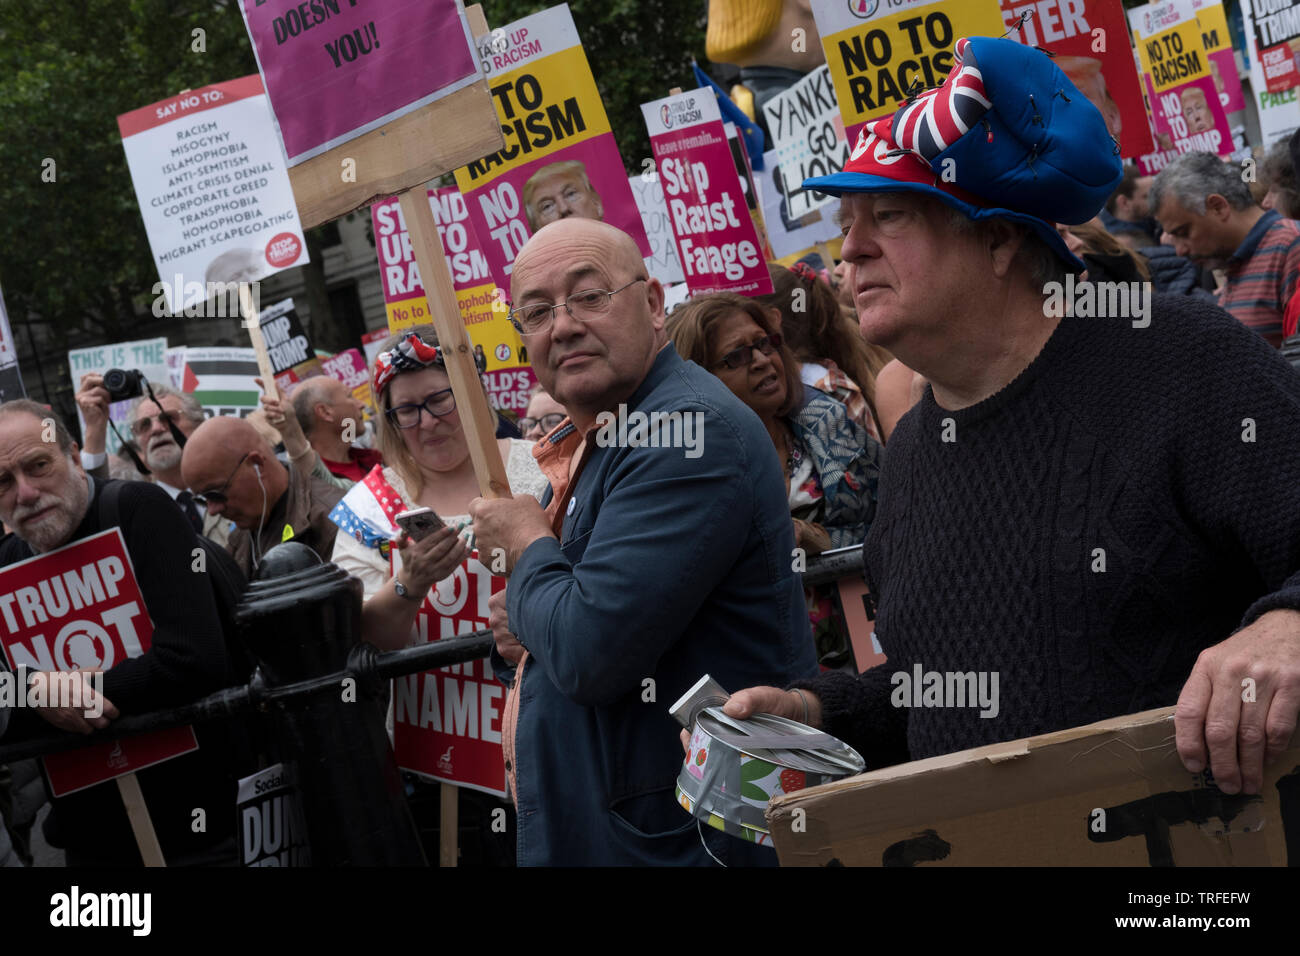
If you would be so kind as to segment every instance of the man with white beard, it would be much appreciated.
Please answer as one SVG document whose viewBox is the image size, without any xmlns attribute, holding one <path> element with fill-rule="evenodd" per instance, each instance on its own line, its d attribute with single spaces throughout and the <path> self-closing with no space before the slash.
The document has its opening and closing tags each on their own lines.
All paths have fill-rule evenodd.
<svg viewBox="0 0 1300 956">
<path fill-rule="evenodd" d="M 230 522 L 218 515 L 207 513 L 205 508 L 194 500 L 181 475 L 182 450 L 160 412 L 165 412 L 186 439 L 205 419 L 203 410 L 193 396 L 164 385 L 151 383 L 152 394 L 162 406 L 143 396 L 134 401 L 127 422 L 128 428 L 151 474 L 152 481 L 165 490 L 186 516 L 195 531 L 224 546 L 229 538 Z M 103 386 L 102 376 L 96 373 L 83 375 L 76 399 L 85 423 L 85 447 L 81 455 L 82 466 L 94 477 L 108 479 L 106 446 L 109 394 Z"/>
</svg>

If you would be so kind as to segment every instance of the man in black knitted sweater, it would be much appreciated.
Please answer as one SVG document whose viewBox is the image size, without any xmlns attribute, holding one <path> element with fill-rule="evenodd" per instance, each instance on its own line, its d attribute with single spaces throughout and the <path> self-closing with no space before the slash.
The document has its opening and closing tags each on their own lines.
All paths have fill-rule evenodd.
<svg viewBox="0 0 1300 956">
<path fill-rule="evenodd" d="M 204 574 L 192 571 L 197 538 L 186 518 L 161 489 L 144 482 L 124 482 L 118 503 L 121 532 L 153 627 L 150 648 L 137 657 L 121 661 L 103 674 L 104 716 L 88 720 L 82 708 L 54 707 L 15 710 L 8 736 L 26 736 L 49 726 L 87 733 L 119 714 L 135 714 L 186 703 L 233 683 L 234 677 L 221 630 L 211 584 Z M 15 532 L 0 542 L 0 568 L 105 530 L 97 503 L 105 483 L 89 480 L 80 466 L 77 446 L 63 426 L 35 402 L 20 400 L 0 405 L 0 517 Z M 167 865 L 234 863 L 234 755 L 225 731 L 198 729 L 199 749 L 136 773 Z M 117 786 L 108 781 L 54 800 L 44 828 L 50 844 L 66 849 L 68 866 L 139 866 L 141 861 Z M 196 810 L 201 810 L 204 827 L 195 833 Z"/>
<path fill-rule="evenodd" d="M 957 161 L 959 197 L 925 170 L 912 174 L 888 124 L 873 124 L 843 173 L 804 185 L 842 193 L 843 258 L 851 263 L 862 333 L 926 377 L 931 386 L 892 434 L 883 463 L 878 513 L 863 549 L 869 586 L 877 601 L 876 633 L 888 661 L 860 677 L 832 672 L 782 691 L 760 687 L 735 694 L 726 711 L 740 717 L 759 709 L 813 722 L 858 747 L 871 768 L 1056 730 L 1175 703 L 1177 748 L 1189 771 L 1210 767 L 1223 792 L 1259 792 L 1265 759 L 1283 750 L 1295 729 L 1300 697 L 1300 378 L 1264 341 L 1214 305 L 1184 296 L 1117 295 L 1106 307 L 1061 316 L 1049 306 L 1054 282 L 1083 265 L 1054 244 L 1035 219 L 1085 219 L 1103 176 L 1078 164 L 1101 157 L 1089 137 L 1070 139 L 1074 93 L 1054 101 L 1051 82 L 1033 89 L 1044 128 L 1026 131 L 998 115 L 999 103 L 1015 96 L 997 82 L 996 64 L 982 61 L 991 122 L 987 143 L 999 136 L 1049 144 L 1032 179 L 983 154 L 985 127 L 972 123 L 975 149 Z M 1050 156 L 1053 134 L 1072 149 Z"/>
</svg>

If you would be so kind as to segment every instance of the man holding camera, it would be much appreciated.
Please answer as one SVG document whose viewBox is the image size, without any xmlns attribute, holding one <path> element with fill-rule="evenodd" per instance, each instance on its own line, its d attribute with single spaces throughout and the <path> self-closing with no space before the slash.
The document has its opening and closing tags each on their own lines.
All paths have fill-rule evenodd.
<svg viewBox="0 0 1300 956">
<path fill-rule="evenodd" d="M 231 522 L 218 514 L 207 514 L 185 485 L 181 470 L 182 444 L 204 420 L 204 413 L 193 396 L 162 385 L 151 386 L 151 394 L 157 401 L 142 396 L 139 381 L 128 381 L 125 393 L 112 393 L 105 385 L 103 375 L 88 372 L 82 378 L 76 400 L 85 424 L 85 446 L 81 454 L 82 467 L 94 477 L 105 479 L 109 478 L 106 447 L 110 403 L 135 397 L 127 422 L 128 429 L 151 473 L 149 477 L 167 493 L 182 511 L 195 531 L 222 545 L 227 543 Z M 172 425 L 180 432 L 182 440 L 178 441 Z"/>
</svg>

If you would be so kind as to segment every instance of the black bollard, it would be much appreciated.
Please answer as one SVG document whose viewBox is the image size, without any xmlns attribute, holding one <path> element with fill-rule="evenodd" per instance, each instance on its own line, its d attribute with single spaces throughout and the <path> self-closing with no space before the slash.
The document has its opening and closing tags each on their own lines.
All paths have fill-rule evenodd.
<svg viewBox="0 0 1300 956">
<path fill-rule="evenodd" d="M 385 729 L 386 694 L 383 680 L 356 678 L 355 687 L 328 685 L 303 704 L 269 710 L 276 759 L 295 765 L 313 864 L 323 866 L 427 866 Z M 244 640 L 257 661 L 265 690 L 343 670 L 360 641 L 361 583 L 301 544 L 290 542 L 267 551 L 256 579 L 249 586 L 236 616 Z"/>
</svg>

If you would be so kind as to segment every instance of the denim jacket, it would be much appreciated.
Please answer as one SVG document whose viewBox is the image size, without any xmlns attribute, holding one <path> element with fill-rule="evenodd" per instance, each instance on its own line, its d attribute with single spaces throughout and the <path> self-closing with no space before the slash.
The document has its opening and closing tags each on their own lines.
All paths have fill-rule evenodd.
<svg viewBox="0 0 1300 956">
<path fill-rule="evenodd" d="M 684 757 L 670 705 L 708 672 L 729 692 L 760 684 L 782 686 L 817 670 L 799 578 L 792 568 L 794 541 L 780 466 L 761 420 L 707 371 L 681 359 L 670 344 L 660 352 L 646 378 L 626 403 L 626 412 L 678 411 L 703 424 L 697 457 L 687 448 L 629 447 L 597 441 L 573 488 L 560 539 L 542 538 L 529 545 L 513 569 L 506 596 L 510 627 L 531 655 L 523 674 L 516 737 L 519 865 L 709 865 L 696 822 L 676 801 L 673 788 Z M 730 862 L 776 862 L 773 852 L 702 826 L 711 848 Z M 503 662 L 494 652 L 493 659 L 504 680 Z"/>
</svg>

